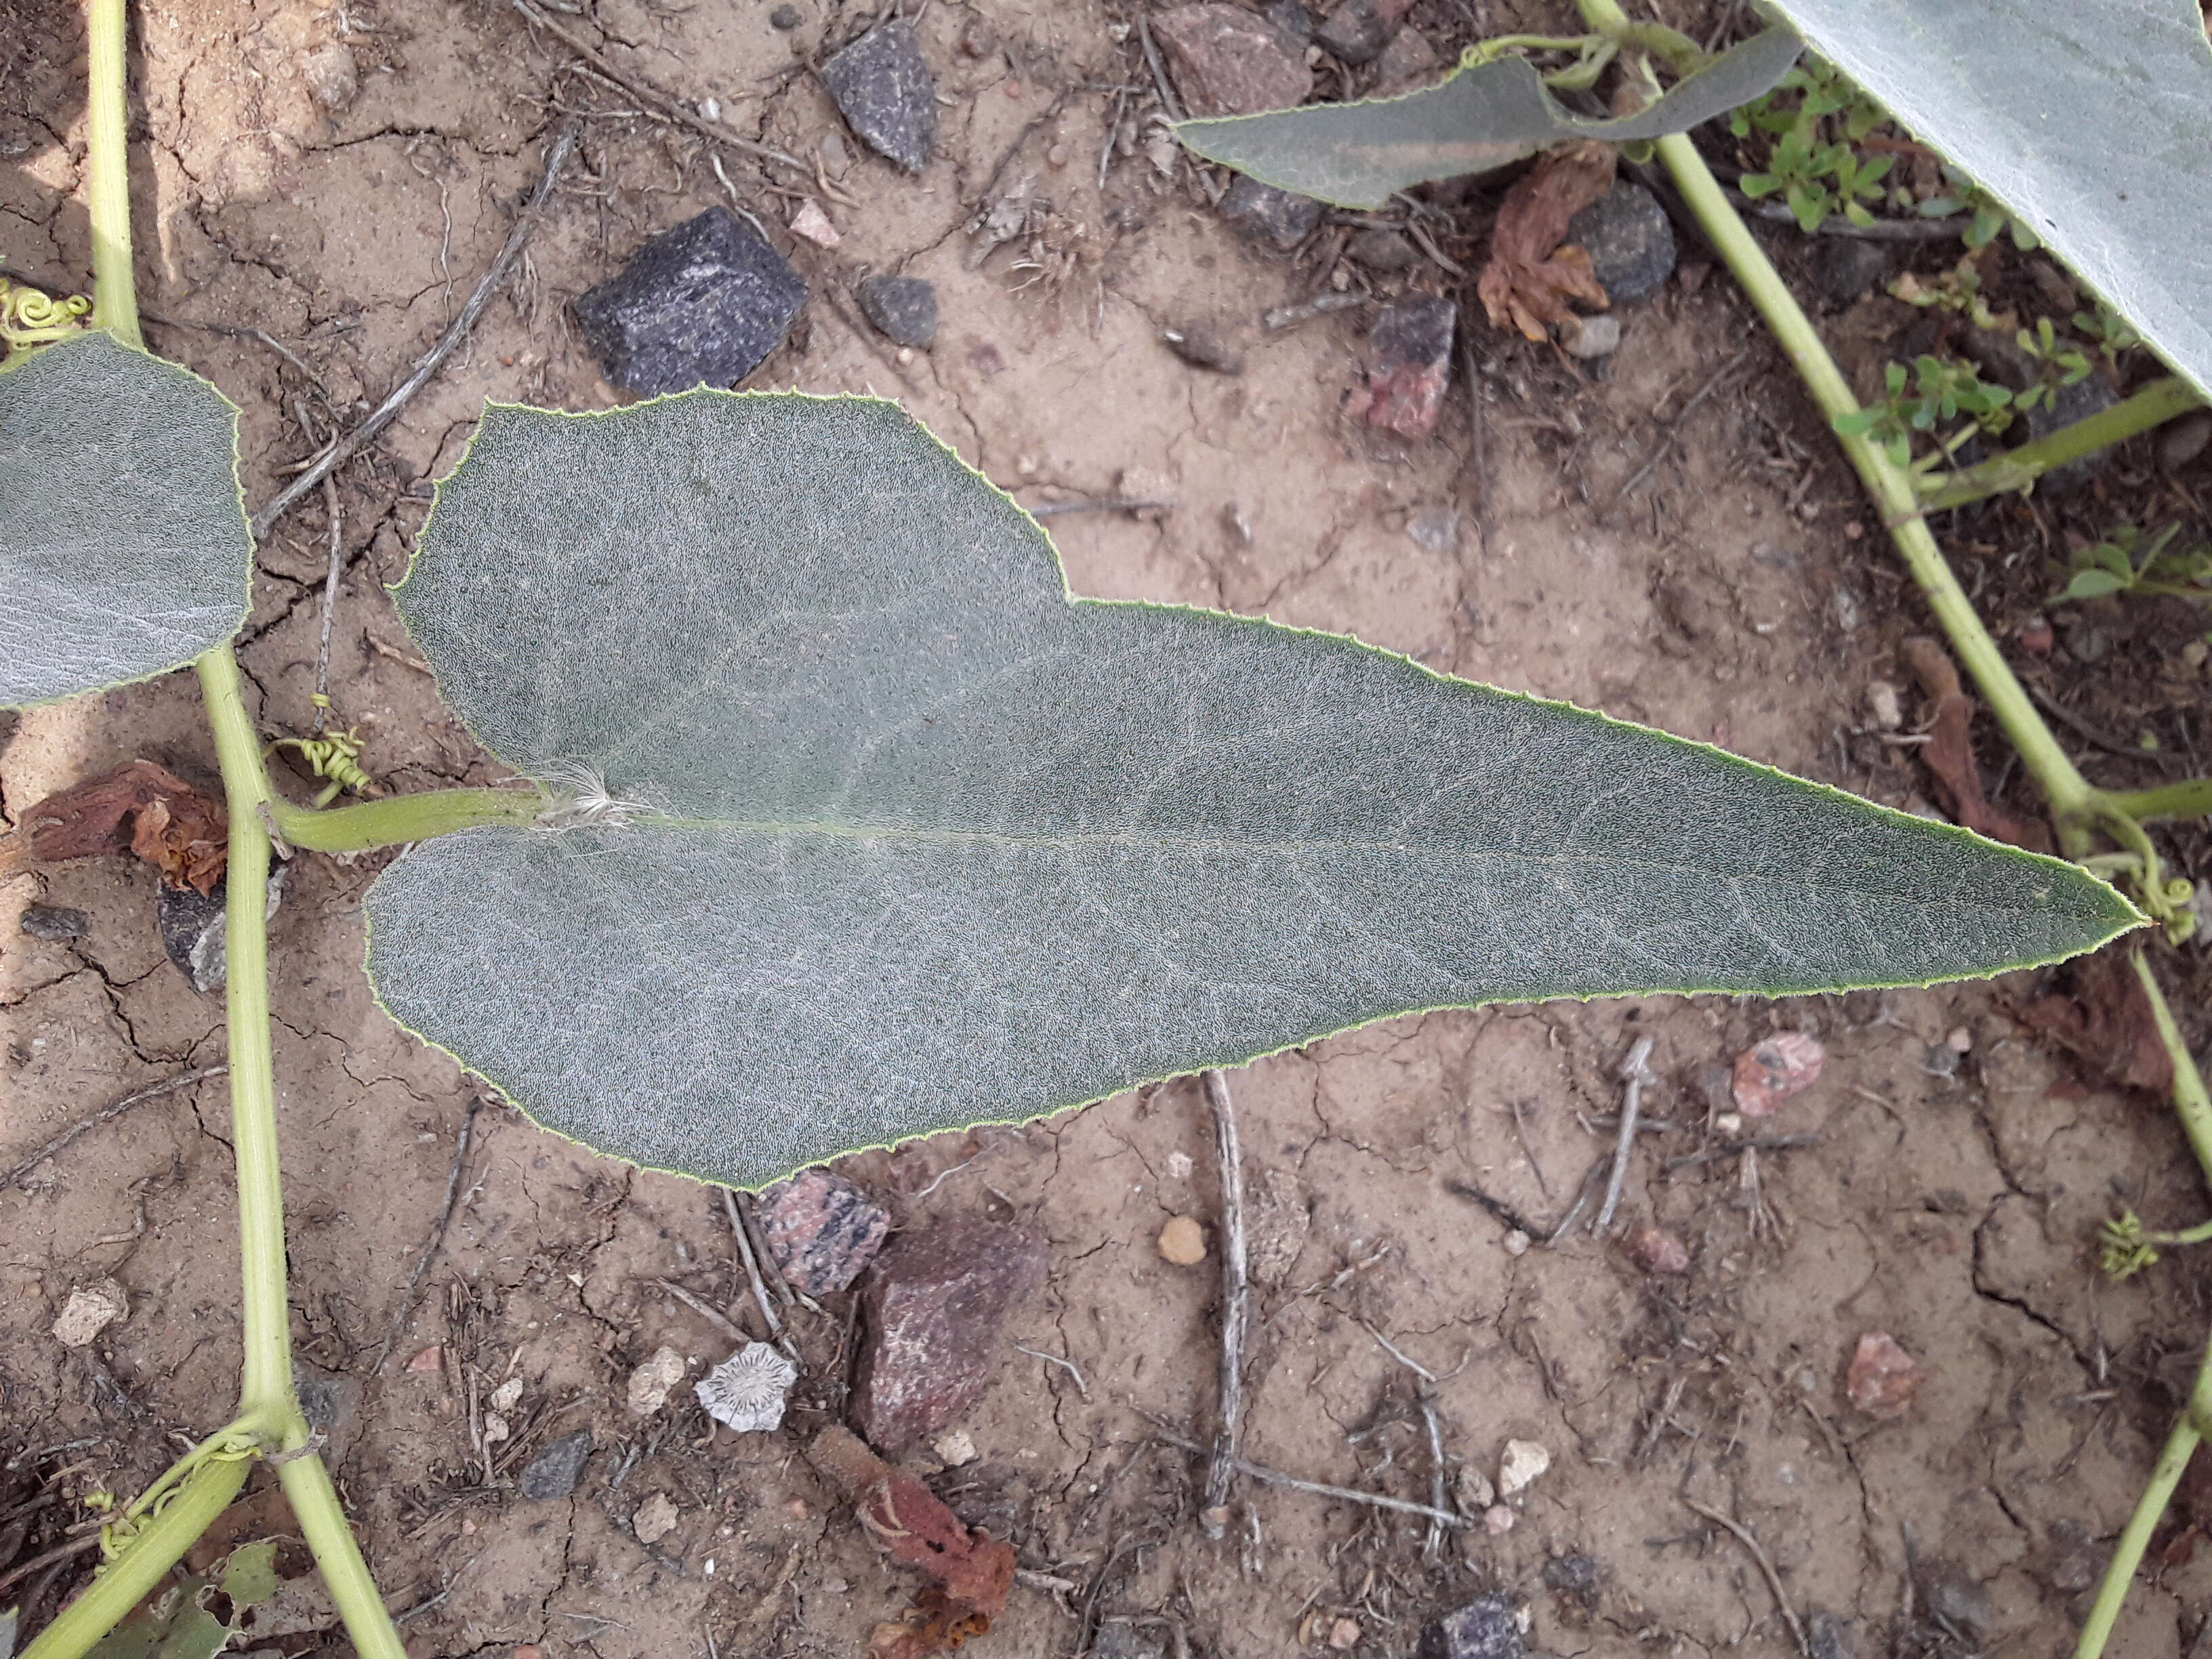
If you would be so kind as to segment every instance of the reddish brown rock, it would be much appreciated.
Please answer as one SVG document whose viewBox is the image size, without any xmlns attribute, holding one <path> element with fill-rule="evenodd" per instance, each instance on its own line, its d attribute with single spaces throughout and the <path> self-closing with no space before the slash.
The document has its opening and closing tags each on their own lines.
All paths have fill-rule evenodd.
<svg viewBox="0 0 2212 1659">
<path fill-rule="evenodd" d="M 888 1234 L 889 1215 L 851 1182 L 822 1170 L 806 1170 L 763 1191 L 757 1211 L 768 1250 L 792 1286 L 805 1295 L 817 1296 L 842 1291 L 875 1259 Z"/>
<path fill-rule="evenodd" d="M 1304 62 L 1300 44 L 1258 14 L 1217 1 L 1179 6 L 1156 15 L 1149 22 L 1152 33 L 1166 54 L 1176 85 L 1194 117 L 1240 115 L 1302 104 L 1311 90 L 1312 75 Z"/>
<path fill-rule="evenodd" d="M 1435 428 L 1449 380 L 1457 309 L 1450 299 L 1419 296 L 1384 308 L 1369 335 L 1370 362 L 1365 419 L 1371 424 L 1413 440 L 1427 436 Z"/>
<path fill-rule="evenodd" d="M 963 1218 L 901 1236 L 880 1255 L 862 1288 L 866 1331 L 853 1399 L 853 1422 L 866 1440 L 890 1455 L 945 1426 L 975 1404 L 991 1376 L 1005 1317 L 1044 1277 L 1044 1250 L 1040 1242 L 1017 1227 Z"/>
<path fill-rule="evenodd" d="M 1801 1032 L 1784 1032 L 1765 1040 L 1742 1053 L 1735 1061 L 1732 1079 L 1734 1103 L 1747 1118 L 1770 1116 L 1781 1103 L 1810 1087 L 1820 1077 L 1825 1060 L 1825 1048 L 1816 1039 Z"/>
<path fill-rule="evenodd" d="M 1685 1243 L 1673 1234 L 1656 1226 L 1641 1226 L 1630 1231 L 1621 1240 L 1622 1253 L 1638 1268 L 1649 1274 L 1679 1274 L 1689 1272 L 1690 1258 Z"/>
<path fill-rule="evenodd" d="M 1869 1416 L 1882 1419 L 1901 1418 L 1909 1408 L 1919 1382 L 1920 1370 L 1917 1362 L 1887 1333 L 1871 1332 L 1862 1334 L 1846 1370 L 1846 1392 L 1852 1406 Z"/>
</svg>

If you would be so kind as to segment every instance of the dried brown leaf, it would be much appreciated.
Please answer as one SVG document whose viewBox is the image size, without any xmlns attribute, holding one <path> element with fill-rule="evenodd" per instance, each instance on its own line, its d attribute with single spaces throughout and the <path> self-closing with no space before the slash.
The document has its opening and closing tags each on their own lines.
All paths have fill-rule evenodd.
<svg viewBox="0 0 2212 1659">
<path fill-rule="evenodd" d="M 2070 965 L 2064 971 L 2063 989 L 2014 1006 L 2018 1017 L 2074 1054 L 2095 1083 L 2142 1091 L 2162 1097 L 2172 1092 L 2174 1065 L 2160 1037 L 2154 1012 L 2124 949 L 2113 947 Z"/>
<path fill-rule="evenodd" d="M 1551 149 L 1508 191 L 1493 230 L 1490 256 L 1478 277 L 1477 294 L 1493 327 L 1516 327 L 1529 340 L 1543 341 L 1550 329 L 1572 314 L 1570 300 L 1599 310 L 1608 307 L 1608 297 L 1595 276 L 1588 252 L 1577 246 L 1562 246 L 1573 216 L 1603 195 L 1613 183 L 1618 153 L 1610 143 L 1580 140 Z"/>
<path fill-rule="evenodd" d="M 49 798 L 31 809 L 27 819 L 32 852 L 41 860 L 56 860 L 131 851 L 159 869 L 167 882 L 209 894 L 222 878 L 227 857 L 228 815 L 222 804 L 152 762 L 143 760 Z"/>
<path fill-rule="evenodd" d="M 1920 748 L 1921 758 L 1935 775 L 1954 821 L 1990 838 L 2036 851 L 2051 851 L 2051 839 L 2044 824 L 2016 817 L 1986 800 L 1972 746 L 1969 726 L 1976 706 L 1966 693 L 1956 670 L 1942 647 L 1931 637 L 1916 636 L 1905 641 L 1900 649 L 1930 702 L 1929 742 Z"/>
</svg>

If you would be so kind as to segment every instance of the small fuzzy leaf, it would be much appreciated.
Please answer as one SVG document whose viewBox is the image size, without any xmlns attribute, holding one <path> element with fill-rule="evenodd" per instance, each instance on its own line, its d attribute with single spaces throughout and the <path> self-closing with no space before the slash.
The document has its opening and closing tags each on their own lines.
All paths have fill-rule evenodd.
<svg viewBox="0 0 2212 1659">
<path fill-rule="evenodd" d="M 246 618 L 253 554 L 235 471 L 236 408 L 210 383 L 95 331 L 35 350 L 0 374 L 0 708 L 40 702 L 167 672 L 229 638 Z"/>
<path fill-rule="evenodd" d="M 1267 183 L 1350 208 L 1380 207 L 1394 191 L 1428 180 L 1496 169 L 1556 143 L 1583 138 L 1623 142 L 1680 132 L 1759 96 L 1774 85 L 1796 58 L 1801 43 L 1787 30 L 1770 29 L 1720 55 L 1634 116 L 1594 120 L 1571 115 L 1550 95 L 1534 68 L 1515 56 L 1455 71 L 1441 83 L 1402 96 L 1176 124 L 1175 133 L 1193 151 Z"/>
<path fill-rule="evenodd" d="M 2127 903 L 2086 873 L 1638 726 L 1443 676 L 1352 641 L 1200 610 L 1070 599 L 1050 544 L 1031 520 L 888 403 L 702 392 L 587 417 L 495 407 L 438 499 L 398 604 L 450 703 L 500 757 L 534 775 L 589 773 L 652 809 L 630 823 L 561 832 L 480 829 L 421 845 L 391 866 L 368 895 L 370 969 L 395 1016 L 495 1081 L 547 1127 L 641 1164 L 752 1185 L 852 1149 L 981 1121 L 1029 1119 L 1164 1075 L 1231 1063 L 1409 1009 L 1659 990 L 1780 994 L 1974 975 L 2073 955 L 2138 922 Z"/>
<path fill-rule="evenodd" d="M 2203 183 L 2204 137 L 2212 128 L 2212 52 L 2197 0 L 2068 0 L 2066 4 L 2022 8 L 2016 0 L 1776 0 L 1776 7 L 1825 56 L 2011 210 L 2021 246 L 2039 240 L 2132 322 L 2184 378 L 2212 394 L 2212 200 Z M 1986 244 L 2005 223 L 2005 212 L 1983 206 L 1965 240 L 1970 247 Z"/>
<path fill-rule="evenodd" d="M 2069 582 L 2063 597 L 2072 599 L 2085 599 L 2105 597 L 2118 592 L 2130 584 L 2107 570 L 2094 568 L 2077 571 Z"/>
</svg>

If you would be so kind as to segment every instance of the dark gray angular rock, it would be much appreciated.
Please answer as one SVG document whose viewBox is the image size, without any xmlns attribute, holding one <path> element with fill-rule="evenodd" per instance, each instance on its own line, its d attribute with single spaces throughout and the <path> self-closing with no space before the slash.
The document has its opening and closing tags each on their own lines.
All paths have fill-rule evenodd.
<svg viewBox="0 0 2212 1659">
<path fill-rule="evenodd" d="M 1356 232 L 1346 246 L 1346 256 L 1368 269 L 1389 275 L 1411 270 L 1419 261 L 1419 256 L 1409 240 L 1400 233 L 1378 228 L 1370 228 Z"/>
<path fill-rule="evenodd" d="M 1808 1613 L 1804 1621 L 1808 1659 L 1856 1659 L 1850 1625 L 1822 1610 L 1814 1610 Z"/>
<path fill-rule="evenodd" d="M 849 1180 L 821 1170 L 807 1170 L 764 1189 L 758 1200 L 757 1213 L 767 1249 L 791 1285 L 804 1295 L 820 1296 L 842 1291 L 876 1258 L 889 1233 L 889 1215 Z"/>
<path fill-rule="evenodd" d="M 1358 68 L 1376 60 L 1390 43 L 1408 9 L 1407 0 L 1340 0 L 1316 29 L 1314 40 L 1342 63 Z"/>
<path fill-rule="evenodd" d="M 884 275 L 866 278 L 855 290 L 860 307 L 872 324 L 896 344 L 921 349 L 933 346 L 939 327 L 938 300 L 933 285 L 925 279 Z"/>
<path fill-rule="evenodd" d="M 26 906 L 20 919 L 20 929 L 26 936 L 48 942 L 61 942 L 82 937 L 89 931 L 90 919 L 86 912 L 75 908 L 36 903 Z"/>
<path fill-rule="evenodd" d="M 1482 1596 L 1430 1624 L 1423 1632 L 1416 1652 L 1417 1659 L 1526 1659 L 1526 1650 L 1516 1620 L 1516 1604 L 1510 1596 L 1495 1593 Z"/>
<path fill-rule="evenodd" d="M 727 388 L 748 376 L 781 342 L 806 296 L 805 284 L 757 231 L 726 208 L 717 206 L 647 240 L 618 274 L 587 290 L 573 303 L 586 343 L 610 381 L 640 395 L 659 395 L 703 385 Z"/>
<path fill-rule="evenodd" d="M 572 1493 L 592 1448 L 592 1436 L 588 1429 L 576 1431 L 550 1443 L 525 1467 L 517 1482 L 522 1498 L 538 1502 L 565 1499 Z"/>
<path fill-rule="evenodd" d="M 1594 275 L 1614 305 L 1645 301 L 1660 292 L 1675 267 L 1676 246 L 1671 224 L 1659 202 L 1639 185 L 1617 180 L 1603 196 L 1576 215 L 1569 224 L 1569 240 L 1583 246 L 1589 254 Z"/>
<path fill-rule="evenodd" d="M 1293 248 L 1319 225 L 1323 205 L 1316 199 L 1267 185 L 1248 176 L 1239 174 L 1224 194 L 1219 210 L 1224 220 L 1239 233 L 1254 240 L 1265 240 L 1283 249 Z"/>
<path fill-rule="evenodd" d="M 933 81 L 911 24 L 894 18 L 845 48 L 823 66 L 820 77 L 855 136 L 907 172 L 918 172 L 927 163 L 933 146 L 938 113 Z"/>
<path fill-rule="evenodd" d="M 1811 255 L 1812 272 L 1815 286 L 1827 300 L 1845 305 L 1865 295 L 1887 276 L 1891 255 L 1881 244 L 1861 238 L 1825 235 L 1815 239 Z"/>
<path fill-rule="evenodd" d="M 869 1275 L 863 1295 L 866 1330 L 852 1401 L 853 1421 L 865 1438 L 886 1455 L 896 1455 L 915 1442 L 948 1425 L 979 1399 L 1001 1358 L 1001 1331 L 1006 1316 L 1044 1277 L 1044 1252 L 1037 1239 L 1014 1226 L 963 1218 L 903 1235 L 882 1254 Z"/>
<path fill-rule="evenodd" d="M 798 27 L 802 20 L 802 15 L 796 6 L 787 3 L 776 6 L 770 13 L 769 19 L 772 27 L 780 31 L 787 32 Z"/>
<path fill-rule="evenodd" d="M 1426 438 L 1435 428 L 1449 381 L 1455 331 L 1456 307 L 1451 300 L 1432 296 L 1414 296 L 1382 309 L 1370 329 L 1367 422 L 1409 439 Z"/>
<path fill-rule="evenodd" d="M 1314 17 L 1301 0 L 1275 0 L 1262 10 L 1263 19 L 1285 38 L 1302 46 L 1312 41 L 1316 27 Z"/>
</svg>

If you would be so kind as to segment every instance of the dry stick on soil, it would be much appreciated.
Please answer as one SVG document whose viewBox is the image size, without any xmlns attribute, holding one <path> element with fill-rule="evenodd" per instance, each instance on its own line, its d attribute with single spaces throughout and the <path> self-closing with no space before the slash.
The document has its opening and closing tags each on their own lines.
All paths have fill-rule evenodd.
<svg viewBox="0 0 2212 1659">
<path fill-rule="evenodd" d="M 368 1371 L 372 1379 L 380 1372 L 414 1308 L 422 1283 L 446 1235 L 456 1206 L 471 1144 L 475 1121 L 483 1105 L 482 1097 L 471 1094 L 465 1109 L 439 1216 L 423 1246 L 386 1334 Z M 325 623 L 327 640 L 327 612 Z"/>
<path fill-rule="evenodd" d="M 661 118 L 690 129 L 714 143 L 806 173 L 810 171 L 800 161 L 771 147 L 737 137 L 696 115 L 678 101 L 624 74 L 597 50 L 526 0 L 512 0 L 513 8 L 536 27 L 551 35 L 599 73 L 648 106 Z"/>
<path fill-rule="evenodd" d="M 328 521 L 329 550 L 326 572 L 320 606 L 320 622 L 314 694 L 313 733 L 319 738 L 325 730 L 329 708 L 329 670 L 334 608 L 343 557 L 343 526 L 341 501 L 335 478 L 326 471 L 322 481 Z"/>
<path fill-rule="evenodd" d="M 1661 464 L 1680 440 L 1683 422 L 1751 355 L 1747 349 L 1734 355 L 1683 404 L 1668 423 L 1664 434 L 1640 466 L 1596 514 L 1600 524 Z"/>
<path fill-rule="evenodd" d="M 1065 514 L 1087 513 L 1134 512 L 1146 510 L 1170 511 L 1177 505 L 1174 501 L 1130 497 L 1099 497 L 1052 502 L 1026 507 L 1024 510 L 1033 518 L 1042 519 Z"/>
<path fill-rule="evenodd" d="M 771 1340 L 796 1362 L 797 1355 L 787 1340 L 775 1307 L 765 1287 L 748 1231 L 738 1209 L 734 1191 L 725 1187 L 723 1193 L 726 1208 L 753 1297 L 764 1319 Z"/>
<path fill-rule="evenodd" d="M 4 1590 L 15 1583 L 43 1569 L 58 1565 L 96 1547 L 100 1541 L 97 1532 L 56 1547 L 16 1566 L 0 1575 L 0 1590 Z"/>
<path fill-rule="evenodd" d="M 1231 1461 L 1234 1472 L 1266 1484 L 1425 1518 L 1455 1530 L 1468 1530 L 1477 1524 L 1467 1517 L 1426 1504 L 1364 1491 L 1309 1480 L 1239 1458 Z M 1194 1453 L 1208 1449 L 1199 1443 L 1161 1431 L 1158 1437 L 1164 1443 Z"/>
<path fill-rule="evenodd" d="M 254 516 L 250 527 L 257 542 L 265 538 L 273 523 L 300 498 L 381 432 L 427 383 L 467 336 L 523 252 L 581 131 L 581 121 L 573 118 L 564 124 L 548 150 L 541 179 L 491 265 L 438 342 L 417 362 L 411 374 L 358 426 L 341 436 Z"/>
<path fill-rule="evenodd" d="M 1416 1376 L 1415 1397 L 1425 1426 L 1431 1458 L 1431 1503 L 1438 1512 L 1450 1512 L 1440 1423 L 1435 1403 L 1436 1375 L 1405 1353 L 1363 1319 L 1360 1325 L 1382 1348 Z M 1424 1558 L 1433 1565 L 1440 1555 L 1443 1540 L 1442 1523 L 1431 1517 L 1424 1542 Z"/>
<path fill-rule="evenodd" d="M 1638 1039 L 1617 1073 L 1626 1083 L 1618 1140 L 1603 1200 L 1593 1225 L 1593 1233 L 1601 1237 L 1613 1224 L 1632 1158 L 1645 1084 L 1657 1080 L 1646 1065 L 1655 1041 L 1649 1034 Z"/>
<path fill-rule="evenodd" d="M 753 1340 L 752 1337 L 720 1310 L 684 1286 L 665 1278 L 655 1280 L 662 1289 L 714 1325 L 728 1339 L 740 1344 L 748 1344 Z"/>
<path fill-rule="evenodd" d="M 1246 1233 L 1240 1153 L 1233 1104 L 1224 1075 L 1218 1069 L 1208 1068 L 1202 1073 L 1203 1087 L 1214 1116 L 1222 1195 L 1221 1244 L 1223 1302 L 1219 1372 L 1219 1419 L 1200 1514 L 1201 1528 L 1209 1539 L 1218 1540 L 1225 1534 L 1231 1475 L 1237 1459 L 1241 1417 L 1241 1375 L 1249 1310 Z"/>
<path fill-rule="evenodd" d="M 13 1186 L 43 1162 L 60 1152 L 82 1135 L 146 1102 L 205 1080 L 226 1076 L 228 1072 L 228 1062 L 185 1072 L 123 1096 L 58 1133 L 0 1176 L 0 1191 Z"/>
<path fill-rule="evenodd" d="M 1340 310 L 1350 309 L 1372 301 L 1372 296 L 1363 293 L 1326 294 L 1305 302 L 1273 309 L 1264 313 L 1262 319 L 1263 326 L 1270 331 L 1279 331 Z"/>
<path fill-rule="evenodd" d="M 1687 1498 L 1680 1499 L 1691 1511 L 1727 1530 L 1746 1548 L 1760 1570 L 1790 1631 L 1798 1651 L 1810 1659 L 1811 1651 L 1807 1635 L 1789 1600 L 1774 1565 L 1754 1536 L 1747 1528 L 1723 1514 Z"/>
<path fill-rule="evenodd" d="M 793 1289 L 767 1243 L 758 1218 L 753 1194 L 726 1188 L 726 1212 L 730 1214 L 733 1226 L 742 1232 L 751 1246 L 771 1291 L 786 1309 L 795 1302 L 817 1316 L 824 1311 L 811 1297 Z"/>
</svg>

